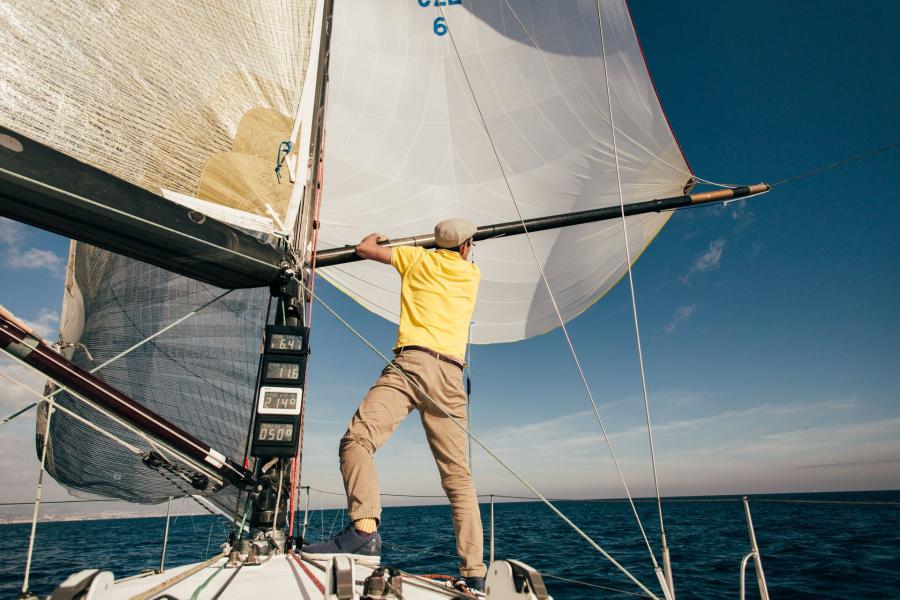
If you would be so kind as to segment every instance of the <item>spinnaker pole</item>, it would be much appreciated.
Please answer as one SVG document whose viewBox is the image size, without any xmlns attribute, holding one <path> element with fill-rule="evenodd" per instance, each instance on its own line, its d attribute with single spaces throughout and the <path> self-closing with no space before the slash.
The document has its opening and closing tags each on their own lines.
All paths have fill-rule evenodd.
<svg viewBox="0 0 900 600">
<path fill-rule="evenodd" d="M 623 208 L 618 205 L 601 208 L 477 227 L 474 237 L 475 242 L 497 237 L 517 235 L 619 218 L 623 215 Z M 766 182 L 753 185 L 737 187 L 628 204 L 624 206 L 624 215 L 628 216 L 679 209 L 690 206 L 729 201 L 767 192 L 771 188 Z M 315 262 L 317 268 L 343 264 L 361 260 L 356 254 L 354 245 L 345 247 L 318 251 Z M 428 248 L 436 247 L 433 233 L 378 242 L 387 247 L 416 246 Z"/>
</svg>

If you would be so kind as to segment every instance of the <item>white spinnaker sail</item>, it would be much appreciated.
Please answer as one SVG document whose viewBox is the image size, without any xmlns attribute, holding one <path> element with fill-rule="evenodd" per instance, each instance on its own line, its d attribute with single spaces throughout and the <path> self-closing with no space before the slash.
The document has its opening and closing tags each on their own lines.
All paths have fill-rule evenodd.
<svg viewBox="0 0 900 600">
<path fill-rule="evenodd" d="M 325 173 L 319 248 L 351 245 L 373 230 L 394 237 L 426 233 L 441 219 L 461 215 L 481 225 L 520 219 L 498 163 L 498 156 L 523 219 L 619 204 L 619 196 L 596 1 L 494 0 L 434 3 L 428 0 L 392 0 L 388 2 L 335 2 L 326 117 Z M 692 175 L 665 118 L 646 67 L 624 0 L 600 1 L 623 195 L 626 203 L 682 194 Z M 483 274 L 472 337 L 474 343 L 511 342 L 554 329 L 559 323 L 526 237 L 479 242 L 474 257 Z M 613 221 L 530 235 L 565 321 L 578 315 L 612 287 L 625 274 L 626 260 L 620 222 Z M 368 262 L 322 269 L 324 276 L 376 314 L 397 321 L 399 282 L 389 267 Z M 667 221 L 669 214 L 651 214 L 627 219 L 632 252 L 641 252 Z"/>
</svg>

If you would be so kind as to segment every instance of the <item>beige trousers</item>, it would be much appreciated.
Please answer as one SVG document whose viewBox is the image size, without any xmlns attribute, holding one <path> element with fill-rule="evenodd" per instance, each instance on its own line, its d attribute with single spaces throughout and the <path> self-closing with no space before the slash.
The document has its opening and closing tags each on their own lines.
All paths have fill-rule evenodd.
<svg viewBox="0 0 900 600">
<path fill-rule="evenodd" d="M 381 512 L 380 494 L 373 457 L 376 450 L 383 445 L 409 413 L 417 409 L 440 475 L 442 486 L 450 502 L 457 541 L 457 551 L 461 559 L 460 570 L 463 576 L 485 576 L 486 567 L 483 561 L 483 533 L 479 507 L 467 459 L 467 434 L 420 392 L 397 370 L 388 366 L 370 389 L 353 417 L 340 445 L 340 465 L 348 500 L 348 511 L 351 519 L 374 518 L 380 520 Z M 462 386 L 460 368 L 423 352 L 409 349 L 397 356 L 393 363 L 463 425 L 467 425 L 467 398 Z"/>
</svg>

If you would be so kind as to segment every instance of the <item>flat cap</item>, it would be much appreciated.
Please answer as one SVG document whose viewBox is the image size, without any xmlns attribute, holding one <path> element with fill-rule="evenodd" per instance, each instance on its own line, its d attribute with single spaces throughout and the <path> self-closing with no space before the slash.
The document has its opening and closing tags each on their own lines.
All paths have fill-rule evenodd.
<svg viewBox="0 0 900 600">
<path fill-rule="evenodd" d="M 475 233 L 477 228 L 475 224 L 468 220 L 463 218 L 451 218 L 442 221 L 436 224 L 434 230 L 436 245 L 440 248 L 457 248 L 472 237 Z"/>
</svg>

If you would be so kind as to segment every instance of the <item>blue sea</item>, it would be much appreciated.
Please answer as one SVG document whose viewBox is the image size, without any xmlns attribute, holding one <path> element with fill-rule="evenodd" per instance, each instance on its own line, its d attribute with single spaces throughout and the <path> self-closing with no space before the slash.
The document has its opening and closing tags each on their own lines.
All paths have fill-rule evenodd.
<svg viewBox="0 0 900 600">
<path fill-rule="evenodd" d="M 751 509 L 770 594 L 773 599 L 900 598 L 900 491 L 751 496 Z M 550 593 L 557 598 L 634 598 L 644 594 L 540 502 L 495 503 L 495 557 L 521 559 L 543 572 Z M 750 548 L 740 497 L 697 497 L 663 500 L 678 599 L 738 597 L 740 561 Z M 32 592 L 47 595 L 70 572 L 101 565 L 120 577 L 158 566 L 165 519 L 143 518 L 39 523 L 31 581 Z M 384 543 L 382 562 L 416 573 L 456 573 L 455 545 L 448 506 L 386 507 L 381 530 Z M 653 591 L 658 589 L 649 557 L 628 504 L 620 501 L 558 501 L 559 508 Z M 199 561 L 216 552 L 225 535 L 222 522 L 210 516 L 181 516 L 172 524 L 166 567 Z M 0 598 L 15 598 L 21 586 L 29 524 L 1 526 L 6 555 L 0 566 Z M 311 511 L 307 537 L 311 542 L 341 529 L 345 511 Z M 643 500 L 637 505 L 654 549 L 658 551 L 658 523 L 654 501 Z M 748 598 L 758 598 L 752 565 L 747 571 Z M 488 553 L 488 506 L 482 505 Z"/>
</svg>

